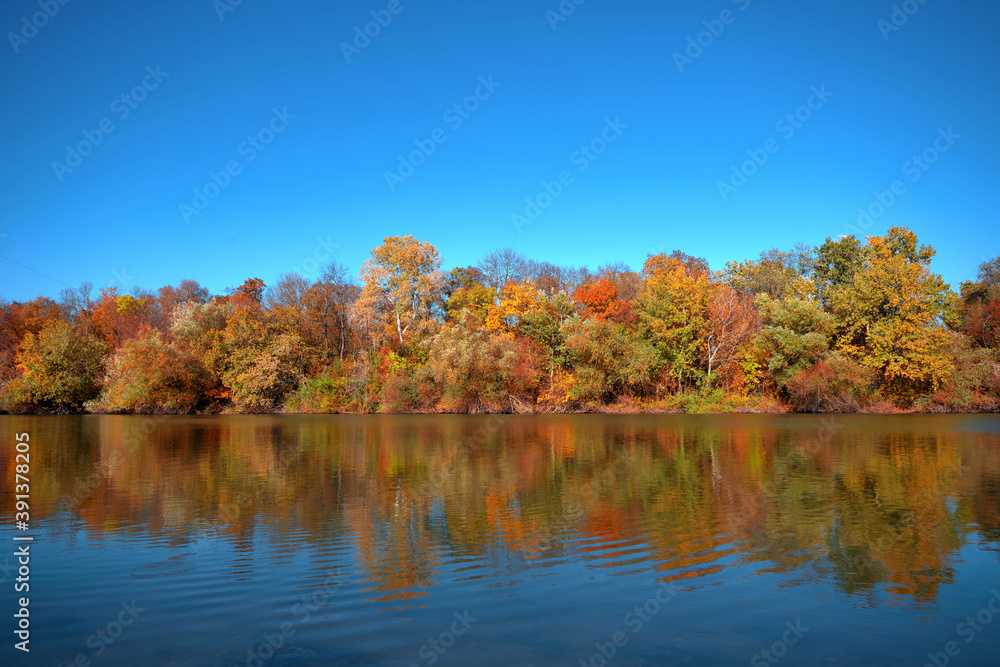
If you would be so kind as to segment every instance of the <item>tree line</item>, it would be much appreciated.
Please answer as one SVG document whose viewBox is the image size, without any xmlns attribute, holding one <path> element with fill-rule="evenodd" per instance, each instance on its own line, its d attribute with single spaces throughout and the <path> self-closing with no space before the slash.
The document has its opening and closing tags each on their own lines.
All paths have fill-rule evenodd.
<svg viewBox="0 0 1000 667">
<path fill-rule="evenodd" d="M 827 239 L 821 246 L 773 249 L 713 272 L 705 260 L 679 251 L 649 255 L 639 272 L 620 262 L 590 270 L 531 260 L 508 248 L 488 253 L 476 265 L 444 271 L 438 249 L 411 236 L 389 237 L 371 253 L 356 277 L 338 262 L 331 263 L 316 282 L 285 273 L 270 287 L 257 277 L 216 296 L 192 279 L 156 290 L 104 288 L 95 295 L 90 284 L 26 302 L 0 301 L 0 409 L 16 413 L 370 412 L 743 411 L 997 411 L 1000 396 L 1000 257 L 981 264 L 977 280 L 964 282 L 956 294 L 929 265 L 936 252 L 904 227 L 894 227 L 881 237 Z"/>
</svg>

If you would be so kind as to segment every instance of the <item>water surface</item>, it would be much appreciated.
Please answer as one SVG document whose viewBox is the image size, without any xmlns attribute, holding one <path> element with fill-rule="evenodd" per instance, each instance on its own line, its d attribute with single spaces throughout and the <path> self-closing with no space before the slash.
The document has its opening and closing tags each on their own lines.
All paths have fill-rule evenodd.
<svg viewBox="0 0 1000 667">
<path fill-rule="evenodd" d="M 15 609 L 13 535 L 31 535 L 31 656 L 5 645 L 3 664 L 59 666 L 83 659 L 94 665 L 518 665 L 923 665 L 935 658 L 953 665 L 1000 665 L 1000 417 L 987 416 L 452 416 L 0 417 L 3 439 L 0 519 L 7 537 L 0 561 L 8 617 Z M 23 534 L 13 529 L 14 432 L 31 435 L 31 528 Z"/>
</svg>

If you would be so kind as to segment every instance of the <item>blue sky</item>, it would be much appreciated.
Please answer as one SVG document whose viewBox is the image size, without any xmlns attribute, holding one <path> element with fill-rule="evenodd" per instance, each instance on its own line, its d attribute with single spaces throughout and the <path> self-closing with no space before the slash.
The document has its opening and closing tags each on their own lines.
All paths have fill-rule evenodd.
<svg viewBox="0 0 1000 667">
<path fill-rule="evenodd" d="M 410 234 L 439 247 L 446 268 L 473 263 L 488 250 L 509 246 L 534 259 L 592 267 L 619 259 L 639 268 L 647 254 L 677 249 L 707 258 L 713 268 L 800 241 L 811 245 L 846 232 L 881 234 L 891 225 L 907 225 L 939 251 L 932 267 L 953 284 L 973 277 L 980 263 L 1000 253 L 998 228 L 1000 42 L 995 37 L 1000 11 L 994 2 L 911 0 L 893 25 L 893 3 L 850 0 L 833 3 L 752 0 L 670 3 L 648 0 L 587 0 L 563 17 L 558 0 L 477 3 L 446 0 L 240 2 L 113 3 L 97 0 L 40 0 L 54 16 L 42 16 L 38 0 L 11 0 L 0 11 L 4 159 L 0 165 L 0 297 L 23 300 L 87 282 L 154 288 L 193 278 L 218 293 L 254 275 L 269 283 L 295 269 L 315 279 L 315 258 L 341 261 L 355 271 L 384 236 Z M 896 181 L 898 196 L 865 228 L 857 227 L 858 207 L 869 208 Z M 733 171 L 755 155 L 762 164 L 747 163 L 745 184 Z M 422 145 L 412 172 L 399 164 Z M 79 162 L 66 151 L 83 143 Z M 926 151 L 933 164 L 911 162 Z M 526 198 L 548 206 L 531 211 Z"/>
</svg>

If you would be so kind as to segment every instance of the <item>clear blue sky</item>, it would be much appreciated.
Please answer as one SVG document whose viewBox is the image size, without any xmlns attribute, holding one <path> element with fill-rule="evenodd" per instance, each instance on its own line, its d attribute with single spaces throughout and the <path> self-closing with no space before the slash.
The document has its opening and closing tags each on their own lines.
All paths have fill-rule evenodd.
<svg viewBox="0 0 1000 667">
<path fill-rule="evenodd" d="M 928 0 L 896 30 L 887 33 L 893 3 L 853 0 L 824 3 L 752 0 L 673 3 L 649 0 L 586 0 L 564 21 L 554 22 L 559 0 L 504 1 L 400 0 L 389 23 L 347 62 L 343 47 L 389 0 L 328 2 L 247 0 L 219 15 L 226 0 L 156 3 L 71 0 L 36 30 L 23 26 L 39 9 L 38 0 L 9 0 L 0 11 L 3 143 L 0 167 L 0 254 L 48 277 L 0 259 L 0 296 L 21 301 L 87 280 L 102 288 L 116 279 L 150 288 L 195 278 L 217 293 L 254 275 L 269 283 L 314 256 L 340 260 L 354 271 L 386 235 L 412 234 L 439 247 L 446 267 L 471 264 L 487 251 L 508 245 L 535 259 L 590 267 L 620 259 L 638 268 L 648 253 L 677 249 L 707 258 L 714 269 L 765 250 L 837 236 L 896 179 L 907 189 L 866 231 L 878 235 L 892 225 L 906 225 L 939 250 L 933 266 L 955 287 L 1000 250 L 1000 137 L 998 5 L 985 2 Z M 446 140 L 393 192 L 384 176 L 438 128 Z M 573 181 L 531 224 L 518 229 L 511 219 L 565 169 Z M 232 160 L 240 172 L 188 223 L 179 209 Z M 717 184 L 771 138 L 767 162 L 724 200 Z M 115 126 L 71 172 L 54 165 L 104 121 Z M 798 129 L 775 125 L 824 85 L 832 95 Z M 609 118 L 627 125 L 593 162 L 573 153 L 601 135 Z M 446 112 L 492 76 L 499 85 L 464 120 Z M 243 143 L 271 123 L 274 108 L 295 115 L 261 152 Z M 937 142 L 948 149 L 925 171 L 904 166 L 949 128 L 960 138 Z M 707 46 L 680 71 L 674 56 L 707 29 L 722 33 L 700 35 Z M 145 82 L 141 102 L 119 99 Z"/>
</svg>

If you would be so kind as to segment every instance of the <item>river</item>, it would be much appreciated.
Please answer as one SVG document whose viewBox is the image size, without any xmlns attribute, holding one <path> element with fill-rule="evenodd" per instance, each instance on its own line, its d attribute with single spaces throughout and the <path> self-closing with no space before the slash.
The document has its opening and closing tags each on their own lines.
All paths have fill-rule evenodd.
<svg viewBox="0 0 1000 667">
<path fill-rule="evenodd" d="M 271 416 L 1 416 L 3 441 L 0 518 L 6 538 L 0 559 L 5 618 L 17 611 L 19 596 L 30 596 L 30 654 L 17 651 L 9 631 L 3 665 L 297 665 L 508 666 L 585 665 L 997 665 L 1000 657 L 1000 417 L 987 415 Z M 15 433 L 29 435 L 30 520 L 26 531 L 14 530 Z M 30 592 L 15 593 L 18 545 L 30 544 Z"/>
</svg>

